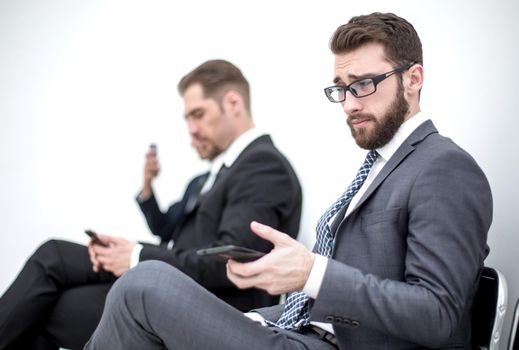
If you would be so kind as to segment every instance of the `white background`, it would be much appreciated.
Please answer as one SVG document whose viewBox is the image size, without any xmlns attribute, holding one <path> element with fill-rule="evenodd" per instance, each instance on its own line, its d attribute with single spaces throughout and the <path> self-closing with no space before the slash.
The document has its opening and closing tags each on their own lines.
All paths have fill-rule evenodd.
<svg viewBox="0 0 519 350">
<path fill-rule="evenodd" d="M 446 1 L 256 1 L 144 1 L 0 0 L 0 294 L 6 289 L 37 245 L 52 236 L 86 243 L 85 228 L 138 239 L 152 239 L 133 197 L 141 186 L 144 154 L 150 141 L 158 144 L 163 170 L 157 182 L 157 193 L 163 209 L 181 194 L 190 177 L 206 168 L 190 147 L 182 115 L 182 102 L 176 91 L 177 82 L 183 75 L 206 59 L 225 58 L 238 65 L 251 83 L 253 112 L 257 125 L 272 134 L 276 143 L 291 160 L 304 187 L 305 202 L 300 239 L 309 246 L 313 243 L 314 226 L 321 213 L 347 187 L 365 155 L 350 138 L 341 107 L 328 102 L 321 89 L 331 84 L 334 59 L 327 46 L 333 30 L 354 15 L 376 11 L 395 12 L 414 24 L 423 42 L 426 77 L 421 107 L 429 114 L 442 134 L 451 137 L 474 156 L 489 178 L 494 196 L 494 222 L 488 237 L 492 250 L 486 264 L 499 268 L 508 278 L 510 306 L 519 295 L 519 274 L 516 269 L 519 246 L 517 233 L 518 127 L 519 1 L 450 0 Z M 508 313 L 505 335 L 508 334 L 511 312 Z"/>
</svg>

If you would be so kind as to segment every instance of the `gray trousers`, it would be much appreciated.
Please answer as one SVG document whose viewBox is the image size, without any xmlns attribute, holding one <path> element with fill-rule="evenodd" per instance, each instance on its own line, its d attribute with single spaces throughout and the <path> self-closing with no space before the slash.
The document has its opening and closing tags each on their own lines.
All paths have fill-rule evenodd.
<svg viewBox="0 0 519 350">
<path fill-rule="evenodd" d="M 170 265 L 155 260 L 140 263 L 117 280 L 108 295 L 104 312 L 98 327 L 84 349 L 122 349 L 126 350 L 137 349 L 141 350 L 154 349 L 222 350 L 309 349 L 331 350 L 335 348 L 312 334 L 302 334 L 298 332 L 282 330 L 274 327 L 265 327 L 258 323 L 250 320 L 239 311 L 220 300 L 183 273 Z"/>
</svg>

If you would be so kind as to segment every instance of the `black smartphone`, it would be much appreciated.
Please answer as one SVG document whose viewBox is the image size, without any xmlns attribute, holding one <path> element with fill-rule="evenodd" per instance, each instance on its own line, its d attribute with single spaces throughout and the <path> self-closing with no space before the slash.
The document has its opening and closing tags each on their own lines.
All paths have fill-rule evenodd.
<svg viewBox="0 0 519 350">
<path fill-rule="evenodd" d="M 94 231 L 88 229 L 84 231 L 92 240 L 94 243 L 105 247 L 108 247 L 108 244 L 102 241 L 101 240 Z"/>
<path fill-rule="evenodd" d="M 261 252 L 251 249 L 243 247 L 232 245 L 224 245 L 226 246 L 221 246 L 209 248 L 201 249 L 197 251 L 197 255 L 210 256 L 214 256 L 224 260 L 232 259 L 241 262 L 250 262 L 255 260 L 265 255 L 265 253 Z"/>
</svg>

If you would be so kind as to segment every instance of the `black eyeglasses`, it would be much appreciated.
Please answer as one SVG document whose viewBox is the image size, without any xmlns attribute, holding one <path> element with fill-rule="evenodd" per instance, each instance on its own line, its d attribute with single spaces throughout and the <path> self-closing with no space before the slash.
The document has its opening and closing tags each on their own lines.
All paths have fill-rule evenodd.
<svg viewBox="0 0 519 350">
<path fill-rule="evenodd" d="M 345 101 L 346 97 L 346 91 L 350 91 L 354 97 L 359 98 L 368 96 L 376 92 L 377 85 L 384 80 L 394 74 L 404 72 L 414 65 L 414 61 L 413 63 L 400 67 L 386 73 L 381 74 L 371 78 L 366 78 L 355 81 L 348 85 L 336 85 L 325 88 L 324 91 L 327 97 L 331 102 L 336 103 Z"/>
</svg>

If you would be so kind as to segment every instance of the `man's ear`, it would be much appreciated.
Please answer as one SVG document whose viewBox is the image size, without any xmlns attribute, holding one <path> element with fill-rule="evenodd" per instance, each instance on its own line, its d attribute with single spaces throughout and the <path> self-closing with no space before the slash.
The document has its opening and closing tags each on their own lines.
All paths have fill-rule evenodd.
<svg viewBox="0 0 519 350">
<path fill-rule="evenodd" d="M 414 64 L 406 73 L 404 79 L 404 85 L 409 96 L 418 96 L 419 92 L 423 86 L 424 78 L 424 73 L 423 66 L 419 64 Z"/>
<path fill-rule="evenodd" d="M 231 114 L 229 115 L 235 116 L 239 114 L 243 109 L 243 100 L 240 94 L 233 90 L 230 90 L 224 94 L 222 101 L 222 105 L 225 112 Z"/>
</svg>

